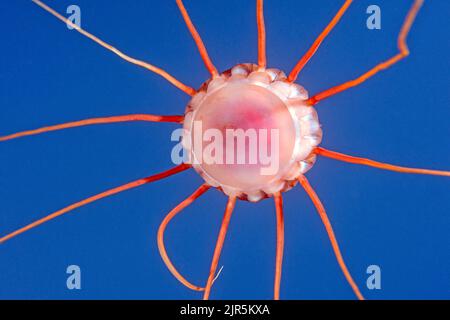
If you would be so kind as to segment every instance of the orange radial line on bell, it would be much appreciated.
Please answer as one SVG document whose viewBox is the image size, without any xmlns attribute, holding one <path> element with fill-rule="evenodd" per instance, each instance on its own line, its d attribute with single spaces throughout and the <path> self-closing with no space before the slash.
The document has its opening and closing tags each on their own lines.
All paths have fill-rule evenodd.
<svg viewBox="0 0 450 320">
<path fill-rule="evenodd" d="M 213 77 L 217 76 L 218 72 L 216 68 L 213 64 L 209 56 L 206 48 L 199 34 L 190 18 L 188 13 L 182 1 L 183 0 L 176 0 L 176 2 L 187 26 L 197 46 L 200 53 L 202 59 L 206 67 L 212 76 Z"/>
<path fill-rule="evenodd" d="M 189 95 L 193 96 L 196 92 L 196 90 L 184 84 L 178 80 L 162 69 L 155 66 L 146 62 L 133 58 L 127 55 L 116 48 L 107 43 L 90 33 L 86 31 L 79 26 L 75 24 L 39 0 L 31 0 L 35 3 L 42 8 L 80 33 L 95 42 L 101 46 L 114 53 L 123 59 L 128 62 L 139 66 L 149 70 L 159 75 L 164 78 L 175 86 Z"/>
</svg>

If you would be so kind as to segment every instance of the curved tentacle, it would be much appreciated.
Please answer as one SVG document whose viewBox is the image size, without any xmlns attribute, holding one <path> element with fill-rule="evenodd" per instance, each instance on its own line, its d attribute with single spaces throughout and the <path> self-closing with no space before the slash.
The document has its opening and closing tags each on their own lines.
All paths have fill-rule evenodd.
<svg viewBox="0 0 450 320">
<path fill-rule="evenodd" d="M 409 55 L 409 50 L 406 43 L 406 38 L 416 17 L 418 12 L 423 4 L 423 0 L 415 0 L 415 1 L 406 17 L 403 25 L 398 36 L 398 53 L 389 59 L 377 65 L 357 78 L 331 88 L 320 93 L 310 98 L 307 102 L 310 105 L 314 105 L 323 100 L 348 89 L 356 86 L 364 82 L 379 72 L 388 68 L 405 58 Z"/>
<path fill-rule="evenodd" d="M 161 256 L 166 266 L 175 278 L 179 281 L 185 286 L 192 290 L 197 291 L 204 291 L 204 288 L 191 283 L 182 276 L 176 269 L 168 256 L 164 243 L 164 233 L 167 226 L 173 218 L 207 191 L 211 188 L 206 184 L 202 184 L 194 193 L 184 200 L 168 213 L 166 217 L 163 220 L 158 230 L 157 238 L 158 248 Z"/>
</svg>

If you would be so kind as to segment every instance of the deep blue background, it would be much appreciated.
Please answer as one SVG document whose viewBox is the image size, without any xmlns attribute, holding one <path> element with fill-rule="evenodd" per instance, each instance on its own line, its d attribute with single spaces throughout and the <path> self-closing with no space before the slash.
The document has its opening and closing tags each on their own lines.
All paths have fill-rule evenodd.
<svg viewBox="0 0 450 320">
<path fill-rule="evenodd" d="M 199 185 L 202 180 L 193 172 L 185 173 L 97 202 L 51 222 L 0 246 L 0 298 L 112 298 L 189 299 L 202 297 L 180 285 L 164 267 L 156 246 L 156 231 L 165 214 Z M 307 175 L 327 208 L 349 268 L 367 298 L 450 298 L 450 207 L 448 178 L 405 175 L 321 159 Z M 156 75 L 127 63 L 75 32 L 69 32 L 65 25 L 29 1 L 0 1 L 1 40 L 0 77 L 0 135 L 47 125 L 91 117 L 134 113 L 181 114 L 189 97 Z M 448 1 L 427 1 L 410 34 L 411 57 L 364 84 L 321 103 L 318 107 L 324 132 L 323 146 L 334 150 L 410 166 L 450 169 L 449 82 Z M 79 128 L 0 144 L 0 231 L 2 235 L 69 204 L 107 189 L 170 167 L 170 133 L 177 125 L 132 123 Z M 183 81 L 195 87 L 202 83 L 208 76 L 174 1 L 137 1 L 76 0 L 82 11 L 83 27 L 128 53 L 162 67 Z M 357 76 L 395 53 L 397 32 L 412 1 L 356 1 L 297 80 L 313 94 Z M 299 187 L 285 194 L 286 244 L 282 288 L 282 299 L 354 299 L 353 294 L 337 265 L 323 227 L 310 201 Z M 275 217 L 272 199 L 255 204 L 238 201 L 220 263 L 225 269 L 213 289 L 212 298 L 246 298 L 271 299 L 273 292 Z M 242 62 L 256 62 L 256 28 L 254 0 L 202 1 L 190 0 L 186 5 L 220 71 Z M 267 0 L 265 13 L 268 37 L 268 65 L 288 71 L 307 49 L 344 1 L 320 0 Z M 199 285 L 205 282 L 226 199 L 220 192 L 212 190 L 175 219 L 168 229 L 166 238 L 169 253 L 182 273 Z M 381 265 L 382 272 L 382 291 L 370 291 L 365 287 L 366 269 L 369 264 Z M 367 6 L 375 3 L 382 7 L 382 31 L 369 31 L 365 26 Z M 82 269 L 82 291 L 66 290 L 66 266 L 77 263 Z M 61 12 L 74 1 L 48 0 L 49 4 Z"/>
</svg>

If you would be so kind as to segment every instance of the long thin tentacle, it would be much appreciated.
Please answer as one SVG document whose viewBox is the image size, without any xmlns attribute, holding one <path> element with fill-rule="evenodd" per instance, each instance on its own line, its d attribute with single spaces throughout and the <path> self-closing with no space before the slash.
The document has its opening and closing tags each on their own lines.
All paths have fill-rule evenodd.
<svg viewBox="0 0 450 320">
<path fill-rule="evenodd" d="M 205 288 L 203 299 L 208 301 L 211 289 L 216 272 L 217 267 L 224 242 L 229 224 L 236 201 L 236 197 L 229 197 L 223 219 L 221 227 L 214 252 L 209 274 Z"/>
<path fill-rule="evenodd" d="M 346 0 L 334 17 L 318 37 L 313 44 L 302 58 L 298 62 L 289 75 L 288 78 L 289 81 L 294 82 L 297 78 L 300 72 L 308 62 L 314 55 L 324 40 L 333 29 L 338 23 L 348 8 L 351 4 L 353 0 Z"/>
<path fill-rule="evenodd" d="M 105 42 L 97 37 L 86 31 L 79 26 L 73 23 L 69 20 L 39 0 L 31 0 L 36 4 L 80 33 L 108 50 L 109 50 L 128 62 L 139 66 L 149 70 L 159 75 L 171 83 L 176 87 L 188 94 L 192 96 L 196 93 L 196 90 L 184 84 L 169 74 L 165 71 L 153 65 L 137 59 L 131 57 L 118 50 L 118 49 Z"/>
<path fill-rule="evenodd" d="M 50 126 L 48 126 L 32 130 L 29 130 L 12 134 L 5 136 L 0 136 L 0 142 L 14 139 L 22 137 L 34 135 L 60 130 L 91 125 L 100 124 L 105 124 L 125 122 L 139 121 L 154 122 L 165 122 L 182 123 L 184 116 L 162 116 L 146 114 L 134 114 L 132 115 L 126 115 L 106 117 L 93 118 L 77 121 L 71 122 Z"/>
<path fill-rule="evenodd" d="M 441 176 L 445 176 L 450 177 L 450 171 L 431 170 L 427 169 L 412 168 L 392 165 L 364 158 L 357 157 L 351 156 L 333 151 L 328 150 L 321 147 L 317 147 L 314 152 L 319 155 L 338 160 L 345 162 L 373 167 L 381 169 L 399 172 L 403 173 L 420 174 Z"/>
<path fill-rule="evenodd" d="M 158 230 L 157 238 L 158 248 L 161 256 L 165 264 L 174 277 L 178 280 L 185 286 L 192 290 L 199 291 L 204 291 L 204 288 L 193 284 L 186 280 L 178 271 L 174 266 L 169 257 L 165 248 L 164 241 L 164 233 L 167 226 L 173 218 L 202 195 L 211 187 L 206 184 L 203 184 L 191 195 L 179 204 L 173 209 L 169 212 L 162 222 Z"/>
<path fill-rule="evenodd" d="M 213 64 L 209 56 L 206 48 L 199 34 L 191 20 L 187 11 L 182 1 L 183 0 L 175 0 L 186 24 L 197 46 L 200 53 L 202 59 L 206 67 L 212 76 L 213 77 L 217 76 L 218 72 L 216 68 Z"/>
<path fill-rule="evenodd" d="M 300 176 L 298 180 L 305 190 L 311 199 L 316 208 L 319 215 L 324 225 L 333 249 L 335 255 L 338 263 L 347 281 L 358 298 L 360 300 L 365 300 L 361 293 L 359 289 L 353 279 L 344 261 L 335 235 L 330 222 L 323 205 L 319 198 L 311 186 L 305 176 Z"/>
<path fill-rule="evenodd" d="M 283 204 L 283 200 L 281 194 L 277 193 L 274 197 L 276 210 L 277 230 L 276 255 L 275 281 L 274 284 L 274 299 L 279 301 L 280 297 L 280 289 L 282 270 L 283 257 L 284 245 L 284 223 Z"/>
<path fill-rule="evenodd" d="M 333 87 L 318 94 L 310 98 L 307 102 L 310 105 L 316 105 L 318 102 L 350 88 L 358 85 L 364 82 L 379 72 L 388 68 L 395 64 L 409 55 L 409 50 L 406 43 L 406 38 L 416 17 L 419 10 L 423 4 L 423 0 L 415 0 L 405 19 L 397 40 L 399 53 L 398 53 L 389 59 L 377 65 L 364 74 L 353 80 L 348 81 L 340 85 Z"/>
<path fill-rule="evenodd" d="M 260 68 L 265 68 L 267 63 L 266 52 L 266 36 L 264 16 L 264 7 L 263 0 L 257 0 L 256 12 L 257 18 L 258 40 L 258 64 Z"/>
<path fill-rule="evenodd" d="M 109 190 L 75 203 L 53 213 L 47 216 L 25 226 L 0 238 L 0 244 L 6 241 L 40 225 L 51 220 L 76 209 L 96 201 L 119 193 L 124 191 L 138 187 L 142 185 L 162 179 L 170 176 L 185 170 L 191 166 L 184 164 L 182 164 L 177 166 L 163 172 L 141 179 L 137 180 Z"/>
</svg>

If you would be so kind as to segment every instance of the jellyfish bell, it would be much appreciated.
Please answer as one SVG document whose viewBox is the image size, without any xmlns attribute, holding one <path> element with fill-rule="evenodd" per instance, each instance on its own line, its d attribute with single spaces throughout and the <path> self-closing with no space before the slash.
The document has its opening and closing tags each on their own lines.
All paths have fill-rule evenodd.
<svg viewBox="0 0 450 320">
<path fill-rule="evenodd" d="M 253 64 L 240 64 L 205 82 L 187 105 L 184 123 L 183 145 L 188 155 L 188 161 L 208 184 L 221 190 L 229 196 L 235 196 L 245 200 L 256 201 L 272 196 L 276 193 L 286 191 L 297 183 L 297 178 L 311 168 L 315 162 L 314 148 L 321 143 L 322 133 L 315 108 L 307 104 L 308 94 L 304 88 L 288 81 L 285 74 L 277 69 L 262 69 Z"/>
</svg>

